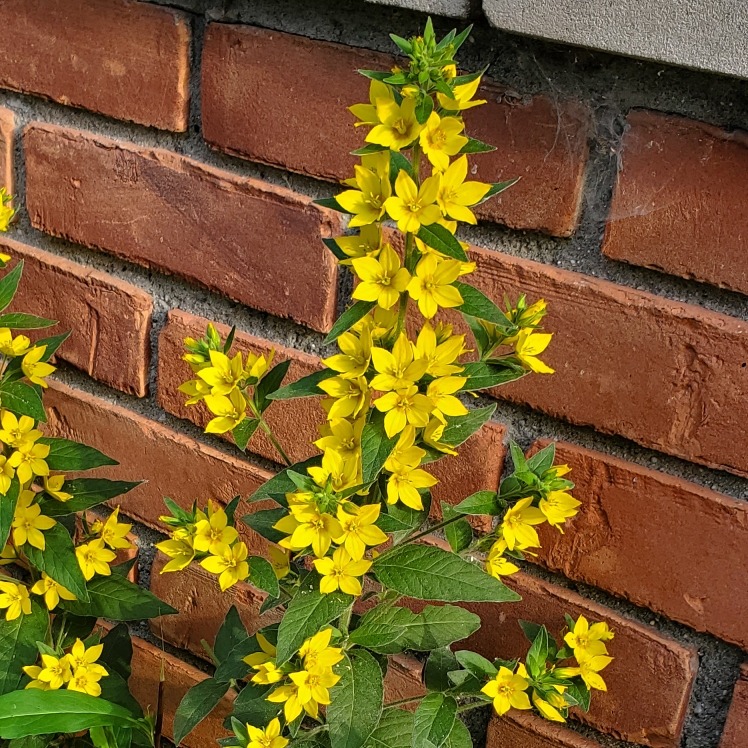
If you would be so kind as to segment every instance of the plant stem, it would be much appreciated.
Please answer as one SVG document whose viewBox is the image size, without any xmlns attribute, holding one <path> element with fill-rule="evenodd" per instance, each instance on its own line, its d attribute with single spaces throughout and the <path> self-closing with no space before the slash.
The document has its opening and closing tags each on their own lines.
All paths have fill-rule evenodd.
<svg viewBox="0 0 748 748">
<path fill-rule="evenodd" d="M 267 435 L 273 445 L 285 463 L 289 468 L 293 463 L 272 433 L 270 428 L 257 408 L 251 398 L 247 398 L 247 401 L 251 410 L 258 421 L 260 426 Z"/>
<path fill-rule="evenodd" d="M 389 703 L 384 705 L 383 708 L 384 709 L 394 708 L 403 705 L 416 702 L 422 700 L 423 696 L 418 696 L 416 697 L 411 697 Z"/>
<path fill-rule="evenodd" d="M 466 712 L 476 708 L 485 707 L 490 705 L 491 701 L 485 701 L 482 700 L 459 706 L 457 710 L 458 713 Z"/>
<path fill-rule="evenodd" d="M 339 620 L 339 625 L 338 627 L 345 636 L 348 632 L 348 628 L 350 623 L 352 612 L 352 606 L 344 611 Z"/>
<path fill-rule="evenodd" d="M 430 534 L 437 530 L 442 528 L 464 517 L 462 515 L 458 515 L 447 520 L 443 520 L 440 522 L 430 526 L 430 527 L 414 536 L 411 537 L 404 541 L 406 543 L 410 543 L 414 541 Z"/>
</svg>

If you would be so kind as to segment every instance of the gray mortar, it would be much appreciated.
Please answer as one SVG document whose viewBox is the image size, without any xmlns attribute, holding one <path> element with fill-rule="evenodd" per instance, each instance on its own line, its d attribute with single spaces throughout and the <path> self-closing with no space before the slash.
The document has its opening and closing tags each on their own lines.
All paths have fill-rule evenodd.
<svg viewBox="0 0 748 748">
<path fill-rule="evenodd" d="M 608 211 L 626 113 L 633 107 L 651 108 L 702 120 L 727 128 L 748 127 L 748 82 L 525 38 L 491 29 L 481 18 L 460 54 L 466 70 L 489 65 L 489 76 L 509 88 L 508 99 L 543 93 L 555 100 L 578 99 L 587 103 L 594 118 L 581 224 L 571 239 L 558 239 L 531 232 L 513 231 L 485 222 L 465 233 L 465 238 L 487 248 L 581 272 L 748 320 L 748 300 L 745 296 L 608 260 L 599 251 Z M 237 175 L 262 179 L 314 197 L 325 196 L 335 189 L 330 184 L 221 154 L 207 147 L 201 136 L 199 105 L 199 51 L 206 18 L 244 23 L 387 52 L 394 51 L 387 34 L 391 29 L 405 36 L 419 32 L 426 18 L 423 14 L 351 0 L 347 4 L 326 0 L 158 0 L 160 4 L 193 11 L 194 42 L 189 131 L 179 135 L 123 122 L 8 91 L 0 91 L 0 104 L 15 111 L 19 129 L 33 120 L 58 124 L 149 147 L 163 147 Z M 155 397 L 158 337 L 169 309 L 179 308 L 316 355 L 327 353 L 320 335 L 290 322 L 247 308 L 197 286 L 33 230 L 22 206 L 10 237 L 100 270 L 137 285 L 154 297 L 150 396 L 140 399 L 114 391 L 64 364 L 58 378 L 108 401 L 121 405 L 230 454 L 237 454 L 234 447 L 159 409 Z M 742 654 L 737 648 L 595 589 L 528 566 L 526 571 L 574 590 L 699 651 L 701 663 L 680 748 L 717 748 Z M 649 450 L 625 439 L 570 425 L 520 406 L 499 401 L 495 420 L 508 426 L 508 436 L 527 448 L 538 437 L 561 439 L 635 462 L 742 499 L 748 499 L 748 481 Z M 140 582 L 148 587 L 154 544 L 163 536 L 137 524 Z M 160 642 L 146 625 L 135 625 L 138 634 L 203 669 L 209 669 L 205 662 Z M 483 745 L 488 713 L 478 709 L 466 718 L 478 746 Z M 16 193 L 24 195 L 25 181 L 22 140 L 18 138 L 16 149 Z M 624 746 L 621 742 L 574 723 L 571 727 L 607 746 Z M 349 298 L 351 281 L 342 275 L 339 287 L 341 307 Z M 458 22 L 436 18 L 437 32 L 441 34 Z M 269 468 L 274 466 L 253 455 L 252 462 Z M 476 404 L 492 402 L 483 397 Z"/>
</svg>

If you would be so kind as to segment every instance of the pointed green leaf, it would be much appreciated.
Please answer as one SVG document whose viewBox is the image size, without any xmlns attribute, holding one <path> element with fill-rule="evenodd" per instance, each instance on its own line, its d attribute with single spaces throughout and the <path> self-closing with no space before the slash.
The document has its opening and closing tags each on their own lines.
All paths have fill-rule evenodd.
<svg viewBox="0 0 748 748">
<path fill-rule="evenodd" d="M 36 643 L 45 639 L 49 624 L 49 613 L 33 599 L 31 613 L 9 621 L 4 616 L 0 617 L 0 694 L 7 694 L 20 688 L 23 681 L 27 680 L 27 676 L 22 672 L 22 667 L 34 663 L 39 658 Z M 0 718 L 4 712 L 0 712 Z"/>
<path fill-rule="evenodd" d="M 467 515 L 485 515 L 496 516 L 502 513 L 505 505 L 499 498 L 498 494 L 494 491 L 484 490 L 475 493 L 465 499 L 455 506 L 454 510 L 459 513 Z"/>
<path fill-rule="evenodd" d="M 256 418 L 244 418 L 237 427 L 232 430 L 232 435 L 235 444 L 242 452 L 246 451 L 248 444 L 259 425 L 259 420 Z"/>
<path fill-rule="evenodd" d="M 520 177 L 516 177 L 499 183 L 494 183 L 484 197 L 476 204 L 479 205 L 496 195 L 504 191 L 517 183 L 520 179 Z"/>
<path fill-rule="evenodd" d="M 280 519 L 289 513 L 286 509 L 281 507 L 276 509 L 264 510 L 245 515 L 241 519 L 241 521 L 260 535 L 267 540 L 273 543 L 277 543 L 281 540 L 286 537 L 287 534 L 273 528 Z"/>
<path fill-rule="evenodd" d="M 4 310 L 12 301 L 16 293 L 20 279 L 23 273 L 24 261 L 20 260 L 11 271 L 6 274 L 0 281 L 0 311 Z"/>
<path fill-rule="evenodd" d="M 227 690 L 227 684 L 219 682 L 212 678 L 207 678 L 194 686 L 187 691 L 181 701 L 174 715 L 174 724 L 173 729 L 175 745 L 179 745 L 184 737 L 190 733 L 201 721 L 207 717 L 220 702 Z"/>
<path fill-rule="evenodd" d="M 460 391 L 476 391 L 496 387 L 521 378 L 529 373 L 518 364 L 506 359 L 489 362 L 471 362 L 464 365 L 461 375 L 468 378 Z"/>
<path fill-rule="evenodd" d="M 11 313 L 4 315 L 0 315 L 0 327 L 4 327 L 12 329 L 28 330 L 29 329 L 40 329 L 57 325 L 56 321 L 29 314 L 21 313 Z"/>
<path fill-rule="evenodd" d="M 454 654 L 449 647 L 441 647 L 431 652 L 424 668 L 423 679 L 428 690 L 433 691 L 447 691 L 453 688 L 453 684 L 448 677 L 449 672 L 454 671 L 459 669 L 459 664 Z"/>
<path fill-rule="evenodd" d="M 334 238 L 322 238 L 322 241 L 325 245 L 330 251 L 336 259 L 340 260 L 344 260 L 348 257 L 344 251 L 340 247 L 337 242 Z"/>
<path fill-rule="evenodd" d="M 240 617 L 236 607 L 232 605 L 225 617 L 223 622 L 216 636 L 213 648 L 215 655 L 219 662 L 224 662 L 233 648 L 238 644 L 250 638 L 248 633 Z"/>
<path fill-rule="evenodd" d="M 361 436 L 362 481 L 365 486 L 374 481 L 381 471 L 386 461 L 397 444 L 398 436 L 388 438 L 384 426 L 384 414 L 377 411 L 372 414 L 371 420 L 364 426 Z"/>
<path fill-rule="evenodd" d="M 47 362 L 67 339 L 72 332 L 68 331 L 54 336 L 51 336 L 37 340 L 34 344 L 36 347 L 43 346 L 45 347 L 45 352 L 40 360 L 43 362 Z"/>
<path fill-rule="evenodd" d="M 485 143 L 477 139 L 469 137 L 467 142 L 458 153 L 463 154 L 478 154 L 490 152 L 496 150 L 496 147 Z"/>
<path fill-rule="evenodd" d="M 255 391 L 256 404 L 261 413 L 265 411 L 270 404 L 270 396 L 279 390 L 291 363 L 290 358 L 277 364 L 268 372 L 265 375 L 256 386 Z"/>
<path fill-rule="evenodd" d="M 381 145 L 373 143 L 370 143 L 365 146 L 361 148 L 355 150 L 351 152 L 351 155 L 357 156 L 361 156 L 370 155 L 389 150 L 386 146 Z"/>
<path fill-rule="evenodd" d="M 463 517 L 447 525 L 444 529 L 446 538 L 453 552 L 459 553 L 469 547 L 473 539 L 473 534 L 471 526 Z M 442 501 L 441 506 L 443 516 L 445 520 L 451 519 L 460 514 L 448 503 Z"/>
<path fill-rule="evenodd" d="M 65 587 L 81 601 L 87 601 L 89 598 L 85 581 L 76 557 L 74 544 L 68 532 L 61 524 L 57 523 L 51 529 L 43 531 L 45 542 L 44 550 L 39 549 L 27 543 L 23 549 L 30 563 L 37 569 L 45 573 L 61 585 Z"/>
<path fill-rule="evenodd" d="M 401 709 L 391 708 L 384 710 L 378 725 L 365 744 L 365 748 L 411 748 L 413 725 L 413 713 Z"/>
<path fill-rule="evenodd" d="M 497 668 L 488 660 L 477 653 L 467 650 L 462 650 L 455 653 L 456 660 L 469 672 L 478 679 L 484 681 L 489 678 L 493 678 L 498 672 Z"/>
<path fill-rule="evenodd" d="M 405 171 L 412 179 L 413 175 L 413 170 L 412 163 L 401 153 L 393 150 L 390 155 L 390 179 L 394 184 L 400 171 Z"/>
<path fill-rule="evenodd" d="M 468 284 L 457 281 L 453 285 L 459 290 L 464 302 L 458 309 L 464 314 L 493 323 L 503 329 L 511 329 L 512 323 L 501 309 L 483 293 L 474 287 Z"/>
<path fill-rule="evenodd" d="M 383 81 L 389 77 L 390 77 L 391 73 L 387 71 L 379 71 L 367 70 L 359 69 L 357 72 L 363 76 L 370 79 L 374 80 Z"/>
<path fill-rule="evenodd" d="M 117 461 L 108 457 L 96 449 L 83 444 L 65 439 L 58 438 L 42 437 L 37 443 L 50 445 L 50 451 L 46 461 L 50 469 L 54 471 L 83 471 L 105 466 L 118 465 Z"/>
<path fill-rule="evenodd" d="M 376 302 L 362 301 L 357 301 L 342 314 L 335 322 L 330 332 L 325 339 L 324 344 L 329 344 L 333 342 L 342 334 L 351 328 L 376 306 Z M 315 393 L 319 395 L 319 391 Z"/>
<path fill-rule="evenodd" d="M 279 389 L 268 397 L 271 400 L 284 400 L 305 397 L 325 395 L 323 391 L 319 389 L 317 385 L 321 382 L 338 375 L 338 372 L 331 369 L 324 369 L 306 376 Z"/>
<path fill-rule="evenodd" d="M 279 584 L 272 566 L 268 560 L 259 556 L 250 556 L 247 560 L 249 567 L 249 574 L 248 581 L 256 587 L 274 597 L 278 597 L 280 594 Z"/>
<path fill-rule="evenodd" d="M 337 201 L 333 196 L 329 198 L 325 198 L 312 201 L 315 204 L 325 208 L 348 214 L 349 212 L 344 209 Z"/>
<path fill-rule="evenodd" d="M 265 726 L 278 715 L 282 708 L 283 704 L 268 702 L 266 696 L 275 688 L 271 686 L 256 686 L 251 683 L 244 687 L 235 700 L 233 716 L 242 723 L 256 726 L 260 725 Z M 223 725 L 228 728 L 231 724 Z"/>
<path fill-rule="evenodd" d="M 297 490 L 295 485 L 289 475 L 289 467 L 280 472 L 257 489 L 247 500 L 250 503 L 265 499 L 272 499 L 281 503 L 277 497 L 283 497 L 287 493 L 295 492 Z M 308 467 L 321 464 L 321 456 L 318 455 L 300 463 L 291 466 L 295 472 L 305 473 Z"/>
<path fill-rule="evenodd" d="M 553 466 L 555 455 L 555 443 L 551 443 L 527 460 L 527 468 L 539 477 Z"/>
<path fill-rule="evenodd" d="M 9 410 L 18 416 L 26 415 L 37 421 L 46 422 L 46 413 L 40 396 L 34 387 L 22 381 L 14 381 L 0 383 L 0 400 L 2 407 Z"/>
<path fill-rule="evenodd" d="M 449 417 L 440 441 L 452 447 L 458 447 L 474 434 L 479 431 L 484 424 L 489 421 L 497 408 L 495 404 L 481 408 L 471 409 L 465 416 Z M 433 448 L 427 447 L 427 454 L 421 462 L 428 463 L 443 458 L 445 454 Z"/>
<path fill-rule="evenodd" d="M 441 748 L 445 743 L 454 726 L 457 710 L 457 704 L 454 698 L 440 693 L 432 693 L 423 698 L 416 710 L 414 717 L 412 748 Z"/>
<path fill-rule="evenodd" d="M 426 245 L 451 258 L 466 262 L 468 258 L 460 243 L 450 231 L 441 225 L 435 223 L 428 226 L 422 226 L 418 232 L 417 237 L 423 241 Z"/>
<path fill-rule="evenodd" d="M 9 536 L 13 521 L 18 498 L 20 491 L 20 485 L 17 477 L 14 477 L 6 495 L 0 495 L 0 547 L 4 548 Z"/>
<path fill-rule="evenodd" d="M 458 717 L 454 723 L 450 733 L 445 744 L 445 748 L 473 748 L 472 738 L 468 729 L 462 721 Z"/>
<path fill-rule="evenodd" d="M 142 482 L 117 481 L 100 478 L 79 478 L 65 481 L 61 490 L 72 495 L 73 497 L 64 502 L 58 500 L 43 492 L 39 504 L 44 515 L 54 517 L 64 516 L 83 511 L 126 493 L 139 486 Z"/>
</svg>

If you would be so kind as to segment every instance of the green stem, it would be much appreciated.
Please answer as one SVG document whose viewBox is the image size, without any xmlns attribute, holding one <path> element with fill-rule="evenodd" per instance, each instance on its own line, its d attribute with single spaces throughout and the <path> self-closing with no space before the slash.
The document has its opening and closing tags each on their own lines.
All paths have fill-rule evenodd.
<svg viewBox="0 0 748 748">
<path fill-rule="evenodd" d="M 471 703 L 459 706 L 457 710 L 458 713 L 461 713 L 469 711 L 473 709 L 478 708 L 489 706 L 491 702 L 489 700 L 483 701 L 482 700 Z"/>
<path fill-rule="evenodd" d="M 430 527 L 414 536 L 407 539 L 404 543 L 410 543 L 421 538 L 433 533 L 433 532 L 446 526 L 464 517 L 461 514 L 447 520 L 443 520 L 440 522 L 430 526 Z"/>
<path fill-rule="evenodd" d="M 423 696 L 419 696 L 415 697 L 411 697 L 388 703 L 383 706 L 383 710 L 384 709 L 394 708 L 403 705 L 417 702 L 422 700 Z"/>
<path fill-rule="evenodd" d="M 345 610 L 340 618 L 338 627 L 343 635 L 347 635 L 352 613 L 352 606 Z"/>
<path fill-rule="evenodd" d="M 274 436 L 270 428 L 259 411 L 251 398 L 246 398 L 249 406 L 259 423 L 259 425 L 267 435 L 273 445 L 285 463 L 289 467 L 293 464 L 292 462 L 280 444 Z"/>
</svg>

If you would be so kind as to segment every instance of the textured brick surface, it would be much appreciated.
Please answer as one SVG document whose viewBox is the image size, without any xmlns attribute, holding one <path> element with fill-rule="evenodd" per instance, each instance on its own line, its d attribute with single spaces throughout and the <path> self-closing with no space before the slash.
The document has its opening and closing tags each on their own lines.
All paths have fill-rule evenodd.
<svg viewBox="0 0 748 748">
<path fill-rule="evenodd" d="M 0 49 L 0 87 L 41 95 L 67 105 L 81 107 L 113 117 L 169 130 L 184 131 L 187 125 L 190 30 L 185 18 L 171 10 L 123 0 L 76 0 L 72 3 L 61 0 L 4 0 L 2 7 L 3 19 L 3 43 Z"/>
<path fill-rule="evenodd" d="M 542 547 L 537 560 L 552 570 L 632 600 L 701 631 L 706 631 L 748 649 L 748 629 L 743 598 L 732 591 L 741 589 L 748 569 L 748 502 L 736 500 L 685 481 L 597 452 L 563 443 L 557 444 L 557 461 L 570 464 L 576 486 L 574 494 L 582 503 L 579 514 L 570 522 L 564 535 L 546 526 L 540 530 Z M 542 440 L 534 448 L 546 445 Z"/>
<path fill-rule="evenodd" d="M 724 732 L 720 744 L 720 748 L 744 748 L 748 743 L 748 665 L 743 665 L 741 675 L 735 687 L 733 698 Z"/>
<path fill-rule="evenodd" d="M 748 414 L 748 404 L 743 396 L 748 383 L 748 323 L 692 305 L 667 300 L 649 293 L 539 263 L 474 248 L 472 255 L 479 267 L 470 280 L 499 304 L 505 292 L 513 299 L 526 292 L 531 301 L 545 297 L 549 309 L 543 325 L 556 336 L 542 358 L 557 371 L 553 376 L 535 375 L 497 389 L 495 394 L 580 425 L 589 425 L 602 432 L 618 434 L 648 447 L 696 462 L 748 476 L 748 457 L 740 439 L 733 436 L 743 431 Z"/>
<path fill-rule="evenodd" d="M 363 130 L 352 127 L 355 119 L 346 109 L 351 104 L 368 101 L 369 81 L 356 73 L 357 68 L 389 69 L 396 59 L 391 56 L 258 28 L 213 24 L 207 30 L 202 70 L 203 133 L 209 142 L 222 150 L 310 175 L 337 180 L 350 176 L 356 159 L 347 153 L 363 145 Z M 498 147 L 495 152 L 475 157 L 476 178 L 493 182 L 521 175 L 522 181 L 499 198 L 491 200 L 478 210 L 481 216 L 517 228 L 539 230 L 564 237 L 574 232 L 581 203 L 581 189 L 588 148 L 589 115 L 581 105 L 571 102 L 555 103 L 542 95 L 521 103 L 502 99 L 502 89 L 489 83 L 480 93 L 489 103 L 465 112 L 468 133 Z"/>
<path fill-rule="evenodd" d="M 124 257 L 133 262 L 179 275 L 257 309 L 293 319 L 321 331 L 329 330 L 335 315 L 337 269 L 332 256 L 319 239 L 339 232 L 339 218 L 313 206 L 310 199 L 256 180 L 236 177 L 165 150 L 144 149 L 60 127 L 35 124 L 26 128 L 24 136 L 27 173 L 27 208 L 34 226 L 52 234 Z"/>
<path fill-rule="evenodd" d="M 489 723 L 486 748 L 601 748 L 600 744 L 584 737 L 563 726 L 549 722 L 532 713 L 513 710 L 501 718 L 493 714 Z"/>
<path fill-rule="evenodd" d="M 187 509 L 196 498 L 203 504 L 210 498 L 226 503 L 237 494 L 248 496 L 271 476 L 267 472 L 176 432 L 167 427 L 100 399 L 53 381 L 46 395 L 48 419 L 45 429 L 47 434 L 84 442 L 99 449 L 120 462 L 119 466 L 99 469 L 96 475 L 123 480 L 143 480 L 147 482 L 112 503 L 121 503 L 123 513 L 149 526 L 163 531 L 164 527 L 158 520 L 159 515 L 164 514 L 163 496 L 168 496 Z"/>
<path fill-rule="evenodd" d="M 14 183 L 13 153 L 14 141 L 14 130 L 15 120 L 13 111 L 0 107 L 0 187 L 5 187 L 7 193 L 13 194 L 15 188 Z"/>
<path fill-rule="evenodd" d="M 628 128 L 621 147 L 622 158 L 602 251 L 609 257 L 748 293 L 748 207 L 742 196 L 745 175 L 748 171 L 748 135 L 742 131 L 729 132 L 704 123 L 649 111 L 634 111 L 627 118 Z"/>
<path fill-rule="evenodd" d="M 54 329 L 39 331 L 36 338 L 69 330 L 72 334 L 58 350 L 57 357 L 81 369 L 93 377 L 122 391 L 142 397 L 147 393 L 148 368 L 150 363 L 150 344 L 149 337 L 153 304 L 150 295 L 126 282 L 0 235 L 0 250 L 24 262 L 23 278 L 9 311 L 21 311 L 56 320 L 60 323 Z"/>
</svg>

